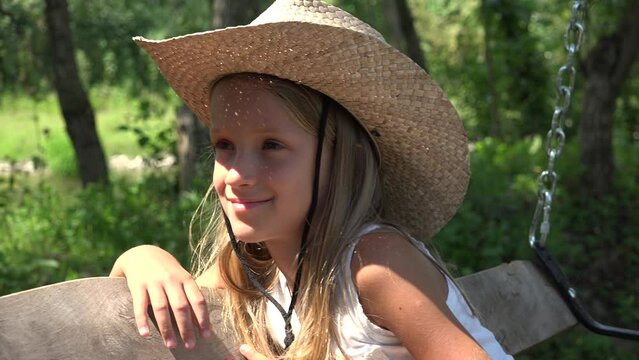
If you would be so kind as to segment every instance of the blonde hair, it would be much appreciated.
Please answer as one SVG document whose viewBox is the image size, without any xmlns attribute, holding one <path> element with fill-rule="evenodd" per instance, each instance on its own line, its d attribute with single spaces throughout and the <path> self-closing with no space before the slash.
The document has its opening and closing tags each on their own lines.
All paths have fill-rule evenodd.
<svg viewBox="0 0 639 360">
<path fill-rule="evenodd" d="M 193 269 L 196 277 L 213 266 L 218 266 L 220 275 L 228 291 L 223 308 L 223 315 L 228 329 L 235 334 L 239 342 L 251 344 L 261 353 L 269 357 L 283 359 L 328 359 L 334 357 L 333 348 L 341 348 L 337 341 L 338 330 L 333 317 L 335 281 L 342 275 L 340 263 L 347 248 L 357 235 L 363 224 L 380 221 L 381 205 L 381 184 L 377 150 L 371 138 L 355 118 L 335 101 L 330 100 L 325 142 L 331 147 L 332 158 L 329 180 L 323 197 L 318 204 L 310 231 L 299 293 L 300 301 L 295 309 L 302 326 L 291 347 L 285 351 L 269 336 L 266 317 L 267 299 L 251 283 L 232 248 L 212 184 L 191 223 L 191 231 L 198 218 L 204 226 L 203 234 L 194 248 Z M 250 81 L 282 99 L 301 127 L 317 135 L 322 104 L 322 94 L 305 86 L 271 76 L 254 74 L 235 74 L 223 78 L 214 85 L 228 81 Z M 278 280 L 278 271 L 265 246 L 240 243 L 242 252 L 264 288 L 272 290 Z"/>
</svg>

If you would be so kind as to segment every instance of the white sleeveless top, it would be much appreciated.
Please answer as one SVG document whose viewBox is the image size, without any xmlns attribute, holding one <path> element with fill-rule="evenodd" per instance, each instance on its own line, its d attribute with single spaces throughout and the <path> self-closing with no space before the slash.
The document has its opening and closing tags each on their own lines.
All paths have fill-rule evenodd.
<svg viewBox="0 0 639 360">
<path fill-rule="evenodd" d="M 360 303 L 356 287 L 352 280 L 351 267 L 351 262 L 354 251 L 361 237 L 382 227 L 377 224 L 372 224 L 365 227 L 354 242 L 350 245 L 342 263 L 342 278 L 338 280 L 335 293 L 338 297 L 336 301 L 336 321 L 338 325 L 339 341 L 347 356 L 354 360 L 364 360 L 370 356 L 383 354 L 389 359 L 408 360 L 413 358 L 408 351 L 391 331 L 381 328 L 370 321 L 366 315 Z M 484 327 L 470 309 L 463 296 L 450 278 L 446 276 L 448 287 L 447 305 L 458 321 L 492 359 L 513 359 L 511 355 L 507 355 L 490 330 Z M 272 338 L 284 347 L 285 326 L 283 318 L 275 306 L 269 302 L 267 306 L 267 324 L 269 332 Z M 286 279 L 280 272 L 278 283 L 271 294 L 284 308 L 288 310 L 291 298 Z M 431 256 L 424 244 L 411 238 L 414 246 L 427 256 Z M 299 333 L 300 325 L 298 318 L 294 312 L 291 321 L 292 329 L 295 334 Z M 333 352 L 338 359 L 341 353 L 335 346 Z"/>
</svg>

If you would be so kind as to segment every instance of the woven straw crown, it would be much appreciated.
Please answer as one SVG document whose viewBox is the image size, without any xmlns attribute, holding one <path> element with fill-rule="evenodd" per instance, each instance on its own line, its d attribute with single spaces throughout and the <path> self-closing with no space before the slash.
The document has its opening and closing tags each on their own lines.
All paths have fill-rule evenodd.
<svg viewBox="0 0 639 360">
<path fill-rule="evenodd" d="M 135 41 L 148 52 L 174 90 L 204 123 L 210 124 L 209 102 L 211 85 L 218 79 L 228 74 L 249 72 L 268 74 L 306 85 L 329 96 L 350 111 L 373 136 L 380 150 L 384 194 L 383 205 L 385 218 L 403 225 L 414 235 L 421 238 L 430 238 L 454 215 L 464 196 L 469 179 L 467 139 L 458 115 L 441 90 L 419 66 L 388 44 L 376 30 L 345 11 L 320 1 L 300 0 L 278 0 L 249 25 L 198 33 L 157 41 L 136 37 Z"/>
</svg>

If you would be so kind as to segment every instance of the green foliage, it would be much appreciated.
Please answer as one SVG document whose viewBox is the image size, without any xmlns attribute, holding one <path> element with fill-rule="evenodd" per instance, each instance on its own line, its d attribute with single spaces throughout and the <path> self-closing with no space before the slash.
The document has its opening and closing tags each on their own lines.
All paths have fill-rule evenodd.
<svg viewBox="0 0 639 360">
<path fill-rule="evenodd" d="M 87 87 L 99 84 L 117 85 L 127 89 L 131 96 L 144 102 L 150 96 L 160 95 L 167 97 L 169 92 L 165 82 L 153 63 L 131 39 L 139 35 L 155 38 L 160 38 L 209 29 L 210 14 L 207 1 L 195 2 L 179 2 L 174 0 L 150 1 L 134 1 L 114 0 L 109 2 L 69 0 L 70 24 L 76 50 L 76 57 L 81 77 Z M 46 27 L 44 19 L 44 2 L 32 0 L 11 0 L 0 3 L 0 72 L 0 87 L 3 93 L 8 91 L 26 93 L 32 96 L 46 96 L 52 89 L 51 65 Z"/>
<path fill-rule="evenodd" d="M 490 136 L 513 140 L 529 135 L 538 134 L 550 112 L 551 87 L 552 81 L 548 65 L 555 65 L 545 57 L 555 56 L 559 58 L 563 50 L 561 43 L 565 22 L 561 12 L 551 12 L 559 5 L 546 1 L 525 1 L 477 0 L 464 2 L 440 0 L 431 1 L 413 0 L 412 5 L 417 27 L 432 75 L 452 99 L 468 129 L 470 137 L 474 139 Z M 548 22 L 548 18 L 561 20 L 556 23 Z M 492 58 L 492 64 L 487 61 L 488 55 Z M 549 47 L 547 38 L 553 40 Z M 492 68 L 493 78 L 488 77 Z"/>
<path fill-rule="evenodd" d="M 3 92 L 21 90 L 33 96 L 43 94 L 43 90 L 48 87 L 48 75 L 49 64 L 48 57 L 42 56 L 46 45 L 46 32 L 42 31 L 44 19 L 41 15 L 44 7 L 44 1 L 32 0 L 3 0 L 0 4 L 0 88 Z"/>
<path fill-rule="evenodd" d="M 536 137 L 526 139 L 511 145 L 488 138 L 474 144 L 471 159 L 471 180 L 465 201 L 453 221 L 438 234 L 435 241 L 442 250 L 444 258 L 462 266 L 458 270 L 461 276 L 496 265 L 502 262 L 529 257 L 527 249 L 527 231 L 536 199 L 535 195 L 536 178 L 542 159 L 540 155 L 541 140 Z M 468 249 L 477 249 L 480 253 Z"/>
<path fill-rule="evenodd" d="M 552 339 L 525 352 L 517 357 L 518 360 L 549 359 L 575 360 L 594 359 L 618 360 L 637 359 L 637 346 L 629 342 L 623 343 L 612 338 L 594 334 L 580 327 L 559 335 Z"/>
<path fill-rule="evenodd" d="M 152 133 L 141 124 L 123 124 L 117 128 L 123 132 L 130 132 L 136 137 L 138 146 L 144 151 L 147 157 L 154 159 L 158 159 L 167 154 L 167 149 L 174 150 L 171 152 L 176 152 L 176 145 L 175 132 L 173 127 L 166 127 L 156 132 Z"/>
<path fill-rule="evenodd" d="M 131 94 L 143 99 L 149 90 L 161 93 L 166 93 L 166 86 L 155 66 L 141 49 L 132 41 L 132 37 L 141 35 L 152 38 L 161 38 L 209 29 L 208 1 L 190 2 L 179 2 L 171 0 L 155 1 L 131 1 L 117 0 L 105 2 L 70 0 L 69 5 L 73 20 L 72 29 L 76 46 L 81 60 L 81 72 L 87 84 L 116 84 L 130 86 Z"/>
<path fill-rule="evenodd" d="M 359 18 L 371 25 L 379 31 L 385 33 L 383 17 L 386 15 L 381 11 L 380 11 L 382 0 L 329 0 L 327 2 L 339 7 L 344 10 L 355 15 Z"/>
<path fill-rule="evenodd" d="M 173 120 L 174 113 L 173 109 L 177 102 L 168 102 L 160 96 L 150 97 L 139 99 L 139 105 L 136 112 L 132 114 L 124 121 L 120 120 L 116 128 L 118 135 L 131 137 L 135 140 L 137 147 L 143 154 L 146 158 L 157 159 L 168 154 L 172 154 L 176 155 L 177 147 L 177 143 L 174 119 Z M 131 102 L 136 100 L 130 99 L 126 99 L 125 101 Z"/>
<path fill-rule="evenodd" d="M 493 59 L 498 91 L 497 103 L 501 111 L 499 119 L 491 119 L 500 123 L 497 131 L 484 127 L 482 133 L 487 134 L 493 133 L 497 136 L 510 139 L 539 133 L 545 128 L 545 113 L 537 110 L 548 109 L 550 96 L 546 86 L 551 73 L 546 69 L 547 64 L 544 59 L 539 37 L 535 32 L 528 30 L 534 26 L 540 26 L 536 22 L 540 13 L 548 10 L 541 8 L 538 1 L 523 1 L 517 2 L 498 0 L 483 0 L 480 15 L 484 25 L 486 51 L 491 51 Z"/>
<path fill-rule="evenodd" d="M 188 266 L 188 221 L 199 200 L 195 195 L 179 197 L 175 196 L 175 184 L 165 175 L 148 174 L 137 180 L 117 179 L 108 187 L 93 186 L 72 194 L 60 191 L 44 183 L 32 188 L 11 186 L 5 182 L 0 183 L 0 231 L 3 235 L 0 244 L 0 295 L 43 285 L 81 277 L 106 275 L 119 254 L 136 245 L 147 243 L 159 245 L 176 255 L 184 264 Z"/>
</svg>

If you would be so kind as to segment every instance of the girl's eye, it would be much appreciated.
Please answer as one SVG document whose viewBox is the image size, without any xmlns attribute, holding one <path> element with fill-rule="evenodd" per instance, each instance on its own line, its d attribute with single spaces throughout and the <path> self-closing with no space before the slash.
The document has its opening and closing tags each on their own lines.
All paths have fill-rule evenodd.
<svg viewBox="0 0 639 360">
<path fill-rule="evenodd" d="M 214 143 L 214 149 L 218 151 L 222 150 L 231 150 L 233 149 L 233 145 L 230 141 L 226 140 L 219 140 Z"/>
<path fill-rule="evenodd" d="M 266 150 L 278 150 L 283 148 L 283 145 L 276 141 L 272 140 L 266 140 L 263 145 L 263 149 Z"/>
</svg>

